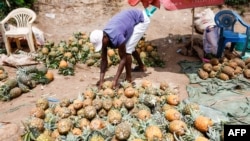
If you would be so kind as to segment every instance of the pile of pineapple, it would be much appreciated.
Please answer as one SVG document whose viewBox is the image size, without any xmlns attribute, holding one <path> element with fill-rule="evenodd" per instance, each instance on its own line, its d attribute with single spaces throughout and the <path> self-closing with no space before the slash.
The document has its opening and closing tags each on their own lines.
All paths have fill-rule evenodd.
<svg viewBox="0 0 250 141">
<path fill-rule="evenodd" d="M 4 71 L 3 72 L 2 74 L 5 74 L 5 80 L 0 80 L 4 82 L 3 83 L 0 87 L 0 100 L 3 101 L 7 101 L 18 97 L 24 93 L 28 92 L 39 84 L 47 84 L 51 82 L 54 78 L 54 76 L 52 72 L 48 71 L 47 67 L 46 66 L 42 64 L 42 65 L 27 66 L 23 67 L 18 67 L 16 72 L 16 76 L 11 78 L 7 75 L 8 73 Z"/>
<path fill-rule="evenodd" d="M 45 98 L 41 98 L 36 101 L 36 105 L 31 109 L 29 117 L 23 123 L 26 130 L 22 137 L 24 141 L 29 141 L 33 140 L 40 141 L 60 141 L 64 140 L 71 141 L 125 141 L 123 140 L 132 141 L 196 141 L 221 140 L 222 136 L 222 128 L 220 123 L 216 123 L 210 118 L 203 115 L 198 104 L 189 102 L 180 101 L 178 93 L 167 84 L 169 83 L 163 82 L 158 86 L 154 86 L 150 80 L 142 80 L 141 84 L 134 85 L 125 81 L 121 83 L 121 87 L 116 90 L 112 89 L 112 82 L 107 80 L 104 83 L 101 89 L 94 87 L 89 87 L 81 94 L 79 94 L 78 98 L 72 99 L 65 98 L 57 103 L 50 102 Z"/>
<path fill-rule="evenodd" d="M 250 79 L 250 58 L 248 58 L 244 60 L 241 59 L 236 57 L 236 58 L 229 59 L 225 57 L 224 57 L 220 59 L 216 58 L 212 58 L 209 63 L 203 63 L 202 68 L 201 67 L 198 71 L 198 74 L 201 79 L 215 78 L 215 77 L 225 81 L 231 79 L 238 77 L 238 76 L 243 74 L 244 77 L 248 79 Z"/>
<path fill-rule="evenodd" d="M 0 81 L 2 81 L 8 78 L 8 73 L 4 68 L 4 67 L 0 65 Z"/>
<path fill-rule="evenodd" d="M 67 41 L 61 41 L 56 45 L 52 42 L 46 42 L 44 46 L 38 49 L 38 55 L 36 58 L 36 60 L 44 62 L 48 68 L 58 69 L 59 74 L 66 75 L 74 75 L 74 67 L 77 62 L 87 64 L 87 66 L 99 66 L 100 64 L 101 52 L 94 52 L 94 48 L 93 44 L 89 42 L 89 34 L 81 32 L 77 32 L 72 35 Z M 155 67 L 159 66 L 160 67 L 164 67 L 164 62 L 162 61 L 157 53 L 157 47 L 153 46 L 147 41 L 146 42 L 144 36 L 140 41 L 137 46 L 137 51 L 139 52 L 143 62 L 148 66 Z M 108 51 L 108 66 L 117 65 L 120 60 L 117 49 L 113 49 L 109 48 Z"/>
</svg>

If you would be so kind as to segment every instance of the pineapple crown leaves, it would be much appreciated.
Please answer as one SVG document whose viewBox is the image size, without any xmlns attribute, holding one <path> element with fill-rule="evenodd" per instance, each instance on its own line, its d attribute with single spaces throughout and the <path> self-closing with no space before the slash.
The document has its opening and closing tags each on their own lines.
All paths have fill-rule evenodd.
<svg viewBox="0 0 250 141">
<path fill-rule="evenodd" d="M 4 100 L 10 100 L 10 94 L 9 96 L 10 87 L 4 84 L 0 86 L 0 100 L 6 101 Z"/>
<path fill-rule="evenodd" d="M 131 130 L 131 134 L 128 140 L 128 141 L 132 141 L 137 138 L 139 138 L 143 140 L 147 140 L 146 139 L 144 132 L 138 132 L 136 128 L 132 127 Z"/>
<path fill-rule="evenodd" d="M 126 88 L 130 86 L 134 86 L 128 81 L 127 80 L 120 82 L 120 85 L 123 86 L 121 87 L 125 89 Z"/>
<path fill-rule="evenodd" d="M 124 119 L 128 119 L 129 118 L 125 118 L 129 116 L 130 118 L 131 115 L 129 113 L 129 112 L 125 106 L 123 105 L 120 110 L 120 112 L 122 115 Z"/>
<path fill-rule="evenodd" d="M 70 116 L 69 118 L 73 124 L 75 128 L 76 127 L 80 127 L 79 122 L 81 118 L 77 116 Z"/>
<path fill-rule="evenodd" d="M 194 132 L 191 128 L 187 128 L 185 134 L 181 136 L 179 136 L 180 141 L 184 140 L 185 141 L 194 141 L 199 135 L 200 137 L 200 134 L 196 132 Z M 175 134 L 175 138 L 179 138 L 176 136 Z"/>
<path fill-rule="evenodd" d="M 62 141 L 81 141 L 82 137 L 81 139 L 81 136 L 77 135 L 74 135 L 74 134 L 70 132 L 66 135 L 61 135 L 60 138 Z"/>
<path fill-rule="evenodd" d="M 90 141 L 92 137 L 93 138 L 93 137 L 97 137 L 97 136 L 103 137 L 104 138 L 104 137 L 101 131 L 95 130 L 95 131 L 89 131 L 88 136 L 87 136 L 84 138 L 84 141 L 85 141 L 85 138 L 86 138 L 86 141 Z M 83 135 L 82 135 L 83 138 Z M 86 137 L 87 137 L 87 138 Z"/>
<path fill-rule="evenodd" d="M 100 130 L 101 135 L 106 138 L 114 136 L 115 131 L 115 127 L 117 126 L 111 124 L 107 124 L 106 127 Z"/>
<path fill-rule="evenodd" d="M 140 94 L 139 98 L 139 102 L 143 103 L 148 106 L 151 107 L 153 106 L 154 108 L 157 102 L 157 97 L 153 95 L 149 94 L 150 95 L 144 94 Z"/>
<path fill-rule="evenodd" d="M 220 140 L 221 136 L 221 134 L 219 134 L 223 131 L 223 127 L 224 127 L 222 122 L 220 123 L 214 123 L 213 126 L 208 127 L 208 132 L 207 130 L 206 134 L 210 139 L 212 141 L 216 141 Z"/>
<path fill-rule="evenodd" d="M 80 93 L 78 93 L 77 99 L 81 101 L 85 100 L 84 99 L 84 96 Z"/>
<path fill-rule="evenodd" d="M 81 136 L 84 141 L 87 141 L 89 137 L 92 133 L 92 131 L 89 126 L 85 127 L 84 128 Z"/>
<path fill-rule="evenodd" d="M 22 120 L 21 122 L 24 127 L 25 131 L 26 132 L 22 135 L 21 136 L 23 140 L 23 141 L 36 140 L 36 139 L 32 132 L 30 128 L 27 124 L 28 123 L 24 123 Z"/>
<path fill-rule="evenodd" d="M 159 128 L 163 129 L 167 128 L 166 127 L 169 123 L 169 121 L 167 121 L 164 115 L 164 113 L 156 112 L 156 113 L 152 115 L 151 119 L 158 125 L 159 125 Z"/>
<path fill-rule="evenodd" d="M 208 127 L 208 132 L 207 130 L 206 134 L 210 139 L 212 141 L 219 141 L 221 137 L 220 135 L 221 135 L 219 130 L 213 129 L 212 127 Z"/>
<path fill-rule="evenodd" d="M 60 68 L 58 69 L 58 73 L 64 75 L 65 76 L 70 75 L 74 75 L 75 74 L 74 69 L 75 68 L 69 67 L 65 68 Z"/>
</svg>

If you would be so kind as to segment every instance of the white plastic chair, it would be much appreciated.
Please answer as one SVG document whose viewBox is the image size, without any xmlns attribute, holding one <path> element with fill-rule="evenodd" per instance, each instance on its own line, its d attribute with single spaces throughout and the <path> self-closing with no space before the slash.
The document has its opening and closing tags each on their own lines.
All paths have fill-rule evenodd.
<svg viewBox="0 0 250 141">
<path fill-rule="evenodd" d="M 3 39 L 4 39 L 6 50 L 8 55 L 12 54 L 11 53 L 11 46 L 9 40 L 9 38 L 15 38 L 16 43 L 18 48 L 21 48 L 19 38 L 24 37 L 27 41 L 30 51 L 31 52 L 35 52 L 35 43 L 33 39 L 32 26 L 32 25 L 36 18 L 36 14 L 33 10 L 26 8 L 17 8 L 10 12 L 0 23 L 1 30 Z M 9 22 L 14 23 L 16 27 L 14 28 L 6 29 L 6 26 Z"/>
</svg>

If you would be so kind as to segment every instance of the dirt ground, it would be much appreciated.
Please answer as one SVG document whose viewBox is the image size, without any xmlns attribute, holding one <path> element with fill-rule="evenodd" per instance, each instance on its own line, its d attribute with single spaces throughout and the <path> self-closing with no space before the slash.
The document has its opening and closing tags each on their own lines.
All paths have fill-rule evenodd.
<svg viewBox="0 0 250 141">
<path fill-rule="evenodd" d="M 133 78 L 136 83 L 143 79 L 147 79 L 157 84 L 163 81 L 167 82 L 178 91 L 181 98 L 182 99 L 188 98 L 188 94 L 186 90 L 186 85 L 189 84 L 189 80 L 186 75 L 180 72 L 181 68 L 177 63 L 182 60 L 191 60 L 195 61 L 200 59 L 196 56 L 188 57 L 177 53 L 178 49 L 185 44 L 188 40 L 183 39 L 181 43 L 178 43 L 173 40 L 170 44 L 168 40 L 169 35 L 174 35 L 174 37 L 184 37 L 183 35 L 192 35 L 192 14 L 191 9 L 186 9 L 175 11 L 166 11 L 163 7 L 155 13 L 151 20 L 151 23 L 146 33 L 146 39 L 150 41 L 157 46 L 160 54 L 166 65 L 164 68 L 148 68 L 147 72 L 143 73 L 136 72 L 132 73 Z M 55 77 L 54 81 L 47 85 L 39 85 L 30 92 L 12 100 L 7 102 L 0 102 L 0 127 L 1 129 L 1 124 L 8 123 L 16 124 L 21 127 L 21 121 L 25 120 L 29 115 L 30 109 L 35 106 L 36 99 L 40 97 L 51 97 L 59 100 L 65 98 L 76 98 L 78 94 L 83 92 L 90 86 L 95 85 L 99 78 L 99 68 L 93 67 L 88 67 L 83 64 L 76 64 L 75 76 L 64 76 L 57 74 L 57 70 L 53 70 Z M 48 13 L 52 11 L 44 11 L 39 13 L 35 26 L 42 30 L 47 40 L 49 40 L 57 42 L 61 40 L 67 40 L 70 35 L 74 32 L 80 31 L 89 32 L 97 28 L 101 29 L 112 15 L 112 14 L 100 18 L 98 17 L 92 17 L 94 18 L 85 22 L 87 23 L 82 23 L 78 21 L 70 21 L 71 17 L 70 10 L 74 10 L 69 8 L 68 11 L 63 11 L 67 14 L 63 15 L 65 20 L 60 22 L 56 20 L 45 16 L 46 12 Z M 16 68 L 9 67 L 5 66 L 9 73 L 10 77 L 14 77 L 16 72 Z M 106 74 L 107 77 L 112 77 L 115 73 L 117 67 L 111 67 Z M 120 8 L 117 12 L 122 9 L 131 8 L 126 2 L 122 3 Z M 205 9 L 205 7 L 195 9 L 196 12 Z M 63 13 L 53 13 L 57 16 Z M 218 11 L 218 9 L 214 9 L 214 13 Z M 198 36 L 203 36 L 195 33 L 193 33 Z M 137 8 L 142 8 L 140 4 Z M 123 79 L 123 73 L 121 79 Z"/>
</svg>

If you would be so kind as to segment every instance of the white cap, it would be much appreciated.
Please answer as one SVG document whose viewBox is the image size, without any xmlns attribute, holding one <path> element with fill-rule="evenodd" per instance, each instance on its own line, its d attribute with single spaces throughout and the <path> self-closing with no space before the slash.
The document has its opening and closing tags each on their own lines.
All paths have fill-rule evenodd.
<svg viewBox="0 0 250 141">
<path fill-rule="evenodd" d="M 90 42 L 94 45 L 95 49 L 95 52 L 97 52 L 101 50 L 102 46 L 103 35 L 103 31 L 101 30 L 95 30 L 91 32 L 90 35 Z"/>
</svg>

